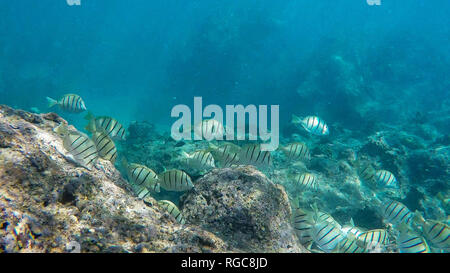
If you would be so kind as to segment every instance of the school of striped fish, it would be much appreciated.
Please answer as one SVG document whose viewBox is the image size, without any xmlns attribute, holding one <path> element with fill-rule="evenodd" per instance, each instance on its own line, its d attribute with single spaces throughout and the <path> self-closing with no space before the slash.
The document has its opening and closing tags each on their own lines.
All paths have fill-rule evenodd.
<svg viewBox="0 0 450 273">
<path fill-rule="evenodd" d="M 315 203 L 308 208 L 298 206 L 298 195 L 293 203 L 292 225 L 301 244 L 312 252 L 341 253 L 362 253 L 385 252 L 415 253 L 450 252 L 450 230 L 447 223 L 425 218 L 417 211 L 413 212 L 400 202 L 384 197 L 379 209 L 386 227 L 369 230 L 355 226 L 352 218 L 348 223 L 340 224 L 329 214 L 319 209 Z M 85 128 L 91 136 L 71 129 L 67 124 L 61 124 L 53 130 L 63 138 L 63 145 L 74 162 L 90 170 L 95 167 L 99 158 L 115 163 L 118 156 L 116 143 L 126 140 L 126 129 L 118 120 L 107 116 L 95 116 L 89 111 L 85 118 L 89 122 Z M 216 144 L 208 141 L 208 148 L 189 152 L 182 151 L 183 164 L 188 169 L 201 174 L 215 168 L 224 168 L 236 165 L 252 165 L 262 170 L 272 170 L 274 157 L 271 152 L 262 150 L 260 143 L 248 143 L 241 146 L 231 142 L 221 141 Z M 157 173 L 149 167 L 136 162 L 129 163 L 123 156 L 121 164 L 129 183 L 137 198 L 144 199 L 163 190 L 176 192 L 195 191 L 195 182 L 186 170 L 172 169 Z M 357 173 L 361 181 L 379 188 L 394 191 L 399 189 L 399 184 L 393 172 L 383 169 L 378 169 L 370 162 L 358 162 Z M 293 114 L 292 123 L 303 129 L 313 137 L 322 137 L 330 134 L 329 128 L 324 120 L 316 116 L 297 117 Z M 310 161 L 312 154 L 305 142 L 294 142 L 278 147 L 284 161 L 292 163 Z M 289 179 L 301 192 L 317 192 L 322 185 L 318 173 L 307 171 L 290 176 Z M 87 110 L 85 103 L 79 95 L 67 94 L 58 100 L 47 98 L 50 108 L 57 105 L 61 110 L 71 113 L 81 113 Z M 209 119 L 193 126 L 192 131 L 197 136 L 207 136 L 208 140 L 223 137 L 225 133 L 225 126 L 216 120 Z M 179 208 L 171 200 L 158 200 L 158 206 L 180 224 L 185 224 L 186 222 Z"/>
</svg>

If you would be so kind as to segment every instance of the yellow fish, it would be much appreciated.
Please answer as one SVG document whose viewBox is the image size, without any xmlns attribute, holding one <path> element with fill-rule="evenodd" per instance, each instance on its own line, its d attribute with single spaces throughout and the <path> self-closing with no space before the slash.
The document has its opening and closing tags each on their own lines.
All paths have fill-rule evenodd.
<svg viewBox="0 0 450 273">
<path fill-rule="evenodd" d="M 241 148 L 237 145 L 231 143 L 225 142 L 220 146 L 214 146 L 216 145 L 210 143 L 209 145 L 209 149 L 214 157 L 215 161 L 219 162 L 220 166 L 223 167 L 229 167 L 233 165 L 238 165 L 240 160 L 239 158 L 239 154 L 241 150 Z"/>
<path fill-rule="evenodd" d="M 123 125 L 113 118 L 108 116 L 94 117 L 90 112 L 86 115 L 85 119 L 89 120 L 89 124 L 84 128 L 88 131 L 92 133 L 99 131 L 103 132 L 109 136 L 113 140 L 126 140 L 126 131 Z"/>
<path fill-rule="evenodd" d="M 310 160 L 310 153 L 308 148 L 305 143 L 301 142 L 295 142 L 297 143 L 292 143 L 280 148 L 283 152 L 288 160 Z"/>
<path fill-rule="evenodd" d="M 94 142 L 86 135 L 82 133 L 77 131 L 69 130 L 68 125 L 66 124 L 61 124 L 53 130 L 57 133 L 63 135 L 63 145 L 66 150 L 72 155 L 77 163 L 91 171 L 93 166 L 96 162 L 99 156 Z"/>
<path fill-rule="evenodd" d="M 308 189 L 317 190 L 318 188 L 318 184 L 316 176 L 313 173 L 309 173 L 307 172 L 300 175 L 296 176 L 295 182 L 299 185 L 301 189 Z"/>
<path fill-rule="evenodd" d="M 262 167 L 268 167 L 272 165 L 272 160 L 270 151 L 262 151 L 261 149 L 261 145 L 259 144 L 248 144 L 241 148 L 239 155 L 239 163 L 243 165 L 252 165 Z"/>
<path fill-rule="evenodd" d="M 195 187 L 194 186 L 191 179 L 189 175 L 187 175 L 184 171 L 178 170 L 170 170 L 164 172 L 158 176 L 158 180 L 161 185 L 161 187 L 168 191 L 186 191 L 191 189 Z"/>
<path fill-rule="evenodd" d="M 201 170 L 215 168 L 215 166 L 214 159 L 211 153 L 207 151 L 196 151 L 188 155 L 185 151 L 183 154 L 186 159 L 186 164 L 190 167 L 192 168 Z"/>
<path fill-rule="evenodd" d="M 101 158 L 108 160 L 113 164 L 114 164 L 117 157 L 117 151 L 116 147 L 114 143 L 108 136 L 108 135 L 102 132 L 94 132 L 92 138 L 97 148 L 98 153 Z"/>
<path fill-rule="evenodd" d="M 175 204 L 168 200 L 160 200 L 159 202 L 158 200 L 158 205 L 162 207 L 166 210 L 167 210 L 169 214 L 173 216 L 180 224 L 184 224 L 185 222 L 185 218 L 184 220 L 183 216 L 178 208 Z"/>
<path fill-rule="evenodd" d="M 138 198 L 143 199 L 149 195 L 153 192 L 160 193 L 160 186 L 157 174 L 151 169 L 143 165 L 133 163 L 129 164 L 128 163 L 125 158 L 122 161 L 122 166 L 126 169 L 128 178 L 131 185 L 132 185 L 133 191 L 137 194 Z"/>
<path fill-rule="evenodd" d="M 73 94 L 66 94 L 58 101 L 47 96 L 48 106 L 50 108 L 58 104 L 60 108 L 65 111 L 75 113 L 79 113 L 87 110 L 85 104 L 83 100 L 79 95 Z"/>
</svg>

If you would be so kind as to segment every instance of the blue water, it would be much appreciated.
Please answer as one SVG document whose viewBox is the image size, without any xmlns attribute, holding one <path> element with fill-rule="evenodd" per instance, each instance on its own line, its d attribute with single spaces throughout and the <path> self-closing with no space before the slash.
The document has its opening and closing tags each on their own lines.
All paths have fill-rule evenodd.
<svg viewBox="0 0 450 273">
<path fill-rule="evenodd" d="M 123 1 L 83 0 L 80 6 L 69 6 L 65 0 L 47 0 L 41 1 L 21 0 L 17 1 L 2 1 L 0 12 L 0 64 L 1 72 L 0 85 L 1 103 L 27 109 L 34 107 L 46 112 L 45 96 L 58 97 L 69 92 L 75 92 L 84 98 L 89 108 L 95 113 L 112 114 L 123 121 L 146 120 L 157 123 L 171 122 L 169 111 L 175 103 L 192 104 L 194 94 L 202 96 L 206 104 L 280 104 L 281 123 L 290 121 L 291 113 L 319 113 L 329 121 L 361 122 L 357 113 L 346 112 L 343 107 L 353 103 L 335 93 L 336 84 L 327 63 L 330 57 L 336 54 L 353 63 L 358 63 L 358 70 L 364 70 L 365 83 L 378 82 L 387 87 L 393 98 L 382 104 L 398 103 L 400 113 L 443 109 L 443 99 L 448 98 L 449 44 L 450 20 L 448 14 L 450 4 L 446 1 L 382 1 L 381 6 L 369 6 L 364 0 L 352 1 L 245 1 L 159 1 L 135 0 L 129 3 Z M 322 87 L 328 96 L 301 99 L 296 92 L 311 71 L 318 67 L 321 72 Z M 377 99 L 375 86 L 371 96 L 361 93 L 363 100 Z M 414 99 L 406 110 L 405 97 Z M 386 119 L 380 113 L 373 118 Z M 392 64 L 401 67 L 393 72 Z M 388 110 L 389 104 L 379 110 Z"/>
<path fill-rule="evenodd" d="M 82 97 L 90 111 L 97 115 L 108 115 L 120 120 L 126 127 L 134 121 L 150 122 L 167 133 L 174 120 L 170 115 L 171 108 L 178 104 L 193 105 L 194 96 L 201 96 L 204 104 L 280 105 L 280 132 L 283 143 L 291 141 L 298 135 L 314 144 L 345 140 L 347 132 L 362 143 L 367 137 L 387 128 L 397 132 L 404 131 L 423 138 L 426 152 L 432 148 L 448 150 L 450 127 L 450 2 L 446 0 L 381 0 L 380 6 L 371 6 L 364 0 L 311 1 L 307 0 L 274 1 L 260 0 L 225 1 L 207 0 L 132 0 L 81 0 L 81 6 L 69 6 L 65 0 L 1 0 L 0 5 L 0 104 L 41 113 L 55 111 L 81 130 L 85 125 L 84 114 L 70 114 L 56 108 L 48 109 L 46 96 L 58 99 L 68 93 L 76 93 Z M 421 165 L 428 158 L 415 155 L 408 159 L 408 170 L 401 169 L 403 183 L 418 185 L 427 179 L 441 180 L 432 188 L 419 191 L 431 194 L 443 193 L 448 201 L 448 153 L 432 172 Z M 331 132 L 329 138 L 317 141 L 291 124 L 291 114 L 301 116 L 316 115 L 327 121 Z M 419 209 L 423 197 L 410 194 L 400 199 Z M 388 143 L 396 147 L 396 139 L 386 137 Z M 386 168 L 389 164 L 380 159 L 381 165 Z M 433 211 L 428 218 L 438 217 Z"/>
</svg>

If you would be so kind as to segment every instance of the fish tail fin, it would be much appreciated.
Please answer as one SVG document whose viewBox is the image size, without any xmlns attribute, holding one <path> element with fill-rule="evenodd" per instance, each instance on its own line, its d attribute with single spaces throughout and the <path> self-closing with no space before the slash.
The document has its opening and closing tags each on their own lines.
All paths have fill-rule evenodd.
<svg viewBox="0 0 450 273">
<path fill-rule="evenodd" d="M 85 131 L 86 130 L 92 133 L 96 132 L 96 128 L 95 119 L 93 115 L 89 112 L 85 117 L 85 119 L 88 119 L 89 121 L 88 125 L 85 127 Z"/>
<path fill-rule="evenodd" d="M 413 220 L 417 222 L 421 225 L 423 225 L 425 222 L 425 220 L 421 213 L 417 210 L 416 210 L 413 217 Z"/>
<path fill-rule="evenodd" d="M 155 187 L 154 185 L 154 190 L 156 193 L 160 193 L 161 191 L 161 189 L 160 191 L 161 187 L 160 183 L 156 183 Z"/>
<path fill-rule="evenodd" d="M 278 149 L 278 150 L 282 150 L 281 151 L 285 156 L 286 158 L 290 159 L 289 156 L 289 149 L 287 149 L 287 148 L 280 145 Z"/>
<path fill-rule="evenodd" d="M 52 130 L 58 134 L 62 135 L 66 135 L 69 132 L 68 125 L 64 123 L 62 123 L 60 124 Z"/>
<path fill-rule="evenodd" d="M 302 119 L 299 117 L 293 114 L 292 115 L 292 123 L 296 124 L 301 123 Z"/>
<path fill-rule="evenodd" d="M 314 222 L 317 222 L 319 218 L 319 210 L 316 203 L 314 202 L 315 203 L 311 204 L 311 207 L 313 211 L 313 218 Z"/>
<path fill-rule="evenodd" d="M 287 179 L 290 181 L 295 181 L 296 177 L 296 174 L 294 173 L 289 172 L 287 175 Z"/>
<path fill-rule="evenodd" d="M 88 111 L 88 112 L 84 118 L 84 119 L 89 121 L 93 119 L 94 119 L 94 114 L 93 116 L 92 112 Z"/>
<path fill-rule="evenodd" d="M 48 104 L 48 108 L 51 108 L 58 104 L 58 101 L 49 97 L 46 97 Z"/>
<path fill-rule="evenodd" d="M 300 197 L 298 196 L 294 198 L 292 198 L 290 197 L 291 202 L 292 202 L 295 209 L 299 209 L 300 207 Z"/>
<path fill-rule="evenodd" d="M 407 232 L 411 229 L 410 228 L 407 224 L 403 222 L 404 223 L 399 224 L 397 227 L 397 229 L 400 233 Z"/>
<path fill-rule="evenodd" d="M 181 151 L 181 156 L 187 159 L 188 158 L 190 158 L 190 156 L 187 152 L 183 151 Z"/>
<path fill-rule="evenodd" d="M 125 158 L 127 157 L 123 157 L 121 161 L 121 166 L 125 169 L 127 169 L 129 164 L 128 163 L 127 159 Z"/>
<path fill-rule="evenodd" d="M 181 151 L 180 154 L 181 154 L 182 162 L 183 164 L 187 165 L 189 164 L 189 160 L 190 156 L 187 152 L 183 151 Z"/>
</svg>

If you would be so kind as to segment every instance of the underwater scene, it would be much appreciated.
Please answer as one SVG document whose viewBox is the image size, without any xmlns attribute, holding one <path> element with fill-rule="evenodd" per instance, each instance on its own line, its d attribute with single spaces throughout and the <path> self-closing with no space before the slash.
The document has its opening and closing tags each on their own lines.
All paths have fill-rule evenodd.
<svg viewBox="0 0 450 273">
<path fill-rule="evenodd" d="M 258 0 L 225 1 L 213 0 L 18 0 L 0 2 L 0 253 L 30 252 L 199 253 L 448 253 L 450 249 L 449 209 L 450 160 L 450 2 L 445 0 L 351 0 L 300 0 L 280 1 Z"/>
</svg>

